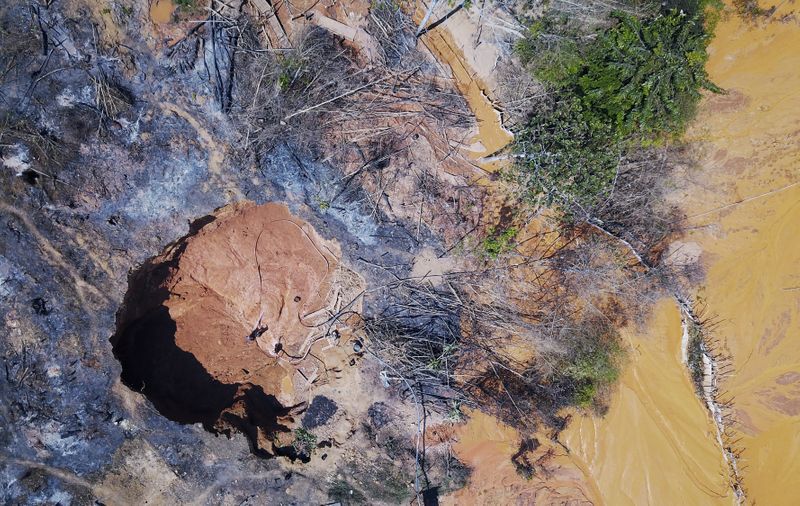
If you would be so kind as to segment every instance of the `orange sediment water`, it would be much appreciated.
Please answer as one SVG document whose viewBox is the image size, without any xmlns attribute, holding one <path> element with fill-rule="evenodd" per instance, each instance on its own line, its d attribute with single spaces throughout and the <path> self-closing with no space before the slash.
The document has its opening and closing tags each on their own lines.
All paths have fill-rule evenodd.
<svg viewBox="0 0 800 506">
<path fill-rule="evenodd" d="M 536 435 L 542 446 L 537 453 L 540 457 L 550 448 L 557 455 L 548 461 L 546 479 L 535 477 L 529 481 L 516 472 L 512 459 L 520 444 L 519 434 L 516 430 L 479 411 L 468 412 L 470 418 L 468 423 L 458 428 L 456 435 L 458 442 L 455 446 L 456 455 L 473 470 L 467 487 L 441 499 L 442 505 L 481 505 L 496 504 L 500 505 L 555 504 L 596 504 L 600 495 L 592 480 L 586 478 L 586 469 L 543 435 Z M 536 461 L 537 455 L 529 455 L 529 460 Z M 545 473 L 540 467 L 538 473 Z"/>
<path fill-rule="evenodd" d="M 800 142 L 800 27 L 796 21 L 779 22 L 780 17 L 791 12 L 792 5 L 782 4 L 768 23 L 749 28 L 734 18 L 721 23 L 710 49 L 709 73 L 714 81 L 728 91 L 728 95 L 711 97 L 699 111 L 699 119 L 688 135 L 690 140 L 701 145 L 703 156 L 700 171 L 691 177 L 700 184 L 689 187 L 681 197 L 693 228 L 687 240 L 696 241 L 704 249 L 708 272 L 704 287 L 699 291 L 711 313 L 721 320 L 716 332 L 732 358 L 735 372 L 721 384 L 733 401 L 741 440 L 744 483 L 750 503 L 777 505 L 800 504 L 800 344 Z"/>
<path fill-rule="evenodd" d="M 703 405 L 698 400 L 681 359 L 681 320 L 677 305 L 669 298 L 658 303 L 645 331 L 626 330 L 625 334 L 631 349 L 631 356 L 606 417 L 579 416 L 560 437 L 573 452 L 574 458 L 583 460 L 602 495 L 604 505 L 668 504 L 731 504 L 733 495 L 727 484 L 725 465 L 714 435 L 714 428 Z"/>
<path fill-rule="evenodd" d="M 174 9 L 174 5 L 172 0 L 153 0 L 150 7 L 150 15 L 151 19 L 154 23 L 161 24 L 170 23 Z"/>
<path fill-rule="evenodd" d="M 570 453 L 549 441 L 546 435 L 535 435 L 540 442 L 553 448 L 555 457 L 531 480 L 526 480 L 517 474 L 510 457 L 519 449 L 520 434 L 484 413 L 472 412 L 469 422 L 456 431 L 455 454 L 474 470 L 468 486 L 447 498 L 444 504 L 559 504 L 563 502 L 620 505 L 656 504 L 731 504 L 733 496 L 726 482 L 726 468 L 714 437 L 714 428 L 703 406 L 697 399 L 681 360 L 681 323 L 679 311 L 673 300 L 665 299 L 658 304 L 645 332 L 627 328 L 623 335 L 630 345 L 632 358 L 614 395 L 607 415 L 603 418 L 577 415 L 559 439 L 570 449 Z"/>
<path fill-rule="evenodd" d="M 724 398 L 732 397 L 744 451 L 740 459 L 748 503 L 779 505 L 800 502 L 800 471 L 800 291 L 792 288 L 800 285 L 800 184 L 800 94 L 800 27 L 795 23 L 773 22 L 750 28 L 733 16 L 721 21 L 709 51 L 708 69 L 712 80 L 729 93 L 706 98 L 687 137 L 701 152 L 700 166 L 687 174 L 687 181 L 675 196 L 690 217 L 687 241 L 701 245 L 708 276 L 698 294 L 721 323 L 715 331 L 733 358 L 735 374 L 723 382 Z M 694 395 L 680 361 L 680 318 L 672 303 L 663 303 L 644 337 L 632 336 L 633 359 L 605 419 L 582 418 L 562 435 L 575 454 L 584 458 L 607 504 L 706 504 L 734 502 L 709 416 Z"/>
<path fill-rule="evenodd" d="M 428 32 L 420 38 L 424 45 L 432 52 L 439 62 L 447 64 L 451 70 L 457 87 L 466 100 L 477 121 L 478 127 L 478 134 L 471 139 L 466 139 L 465 142 L 470 145 L 466 152 L 473 161 L 490 156 L 509 144 L 513 138 L 512 134 L 503 127 L 502 116 L 493 104 L 487 87 L 465 61 L 464 55 L 447 30 L 442 27 Z M 489 171 L 497 170 L 497 163 L 480 163 L 481 167 Z M 414 21 L 419 22 L 424 14 L 424 9 L 417 9 L 414 16 Z"/>
</svg>

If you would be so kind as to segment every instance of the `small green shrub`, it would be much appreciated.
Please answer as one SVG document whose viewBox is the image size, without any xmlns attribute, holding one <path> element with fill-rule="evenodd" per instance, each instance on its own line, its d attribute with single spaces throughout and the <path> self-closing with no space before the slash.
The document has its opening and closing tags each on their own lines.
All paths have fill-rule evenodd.
<svg viewBox="0 0 800 506">
<path fill-rule="evenodd" d="M 451 400 L 449 403 L 449 410 L 447 416 L 447 420 L 453 423 L 459 423 L 464 421 L 464 415 L 461 410 L 462 401 L 458 400 Z"/>
<path fill-rule="evenodd" d="M 593 403 L 597 395 L 597 385 L 591 382 L 587 382 L 577 386 L 574 393 L 573 398 L 574 404 L 582 408 L 589 408 Z"/>
<path fill-rule="evenodd" d="M 581 36 L 570 27 L 568 19 L 546 16 L 531 23 L 525 37 L 517 41 L 514 47 L 515 52 L 527 69 L 544 82 L 557 87 L 566 86 L 579 70 L 583 60 L 578 42 Z"/>
<path fill-rule="evenodd" d="M 294 432 L 294 440 L 292 445 L 297 452 L 307 455 L 311 455 L 317 446 L 317 436 L 303 427 L 297 427 Z"/>
<path fill-rule="evenodd" d="M 596 404 L 599 396 L 618 380 L 625 357 L 625 351 L 621 344 L 617 330 L 605 320 L 594 318 L 581 321 L 565 343 L 569 351 L 560 359 L 561 386 L 571 393 L 571 404 L 588 409 Z"/>
<path fill-rule="evenodd" d="M 306 82 L 306 64 L 302 58 L 293 57 L 284 57 L 280 62 L 280 73 L 277 81 L 279 89 L 284 92 L 289 90 L 297 81 Z"/>
<path fill-rule="evenodd" d="M 518 232 L 517 227 L 509 227 L 502 231 L 496 231 L 493 227 L 488 230 L 488 235 L 481 243 L 481 250 L 484 255 L 492 259 L 496 259 L 502 254 L 509 252 L 514 249 L 514 240 Z"/>
<path fill-rule="evenodd" d="M 324 211 L 328 210 L 331 206 L 331 202 L 330 201 L 325 199 L 318 195 L 316 195 L 315 197 L 314 195 L 314 200 L 318 207 L 320 211 Z"/>
</svg>

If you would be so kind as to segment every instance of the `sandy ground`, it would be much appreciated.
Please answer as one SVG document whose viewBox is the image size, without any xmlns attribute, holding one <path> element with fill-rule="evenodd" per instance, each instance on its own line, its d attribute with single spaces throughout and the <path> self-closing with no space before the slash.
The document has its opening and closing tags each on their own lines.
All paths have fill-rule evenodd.
<svg viewBox="0 0 800 506">
<path fill-rule="evenodd" d="M 686 176 L 690 184 L 679 193 L 693 228 L 688 238 L 701 244 L 708 269 L 707 278 L 699 293 L 721 322 L 716 332 L 732 356 L 735 372 L 722 383 L 727 396 L 732 397 L 743 451 L 744 483 L 750 501 L 760 504 L 790 505 L 800 501 L 800 490 L 795 484 L 800 468 L 800 373 L 800 353 L 796 344 L 800 338 L 800 222 L 800 133 L 797 126 L 800 115 L 800 53 L 800 26 L 795 18 L 780 20 L 794 9 L 783 3 L 768 21 L 751 28 L 732 18 L 722 22 L 710 47 L 709 73 L 711 78 L 729 94 L 709 97 L 688 137 L 698 145 L 702 156 L 700 170 Z"/>
</svg>

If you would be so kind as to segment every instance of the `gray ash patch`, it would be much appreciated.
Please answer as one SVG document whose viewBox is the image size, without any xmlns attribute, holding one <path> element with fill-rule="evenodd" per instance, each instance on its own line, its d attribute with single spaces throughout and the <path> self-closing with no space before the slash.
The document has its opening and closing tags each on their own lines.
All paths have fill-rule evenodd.
<svg viewBox="0 0 800 506">
<path fill-rule="evenodd" d="M 327 397 L 320 395 L 314 397 L 308 409 L 303 416 L 302 423 L 305 428 L 312 429 L 326 424 L 338 410 L 338 406 L 334 401 Z"/>
<path fill-rule="evenodd" d="M 390 408 L 385 402 L 377 402 L 372 404 L 368 410 L 369 421 L 373 428 L 380 429 L 385 426 L 391 421 Z"/>
</svg>

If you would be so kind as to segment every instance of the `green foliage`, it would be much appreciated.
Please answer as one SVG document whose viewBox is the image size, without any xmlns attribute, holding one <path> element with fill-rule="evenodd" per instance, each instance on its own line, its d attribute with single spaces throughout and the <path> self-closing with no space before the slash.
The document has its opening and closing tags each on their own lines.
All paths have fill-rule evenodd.
<svg viewBox="0 0 800 506">
<path fill-rule="evenodd" d="M 458 347 L 455 343 L 451 343 L 444 346 L 440 355 L 435 356 L 430 359 L 427 364 L 426 368 L 432 371 L 438 371 L 442 369 L 447 359 L 455 357 L 455 353 L 458 351 Z"/>
<path fill-rule="evenodd" d="M 514 240 L 518 232 L 517 227 L 509 227 L 502 231 L 497 231 L 493 227 L 488 230 L 488 235 L 481 243 L 481 250 L 484 255 L 492 259 L 496 259 L 502 254 L 509 252 L 514 248 Z"/>
<path fill-rule="evenodd" d="M 567 366 L 565 372 L 569 377 L 576 381 L 582 382 L 587 381 L 593 384 L 612 383 L 617 380 L 619 372 L 616 362 L 616 358 L 620 354 L 621 350 L 616 344 L 611 344 L 599 342 L 588 350 L 582 350 L 574 362 Z"/>
<path fill-rule="evenodd" d="M 319 196 L 316 196 L 314 199 L 318 207 L 321 211 L 325 211 L 329 209 L 331 205 L 330 201 L 326 200 Z"/>
<path fill-rule="evenodd" d="M 447 416 L 447 420 L 453 423 L 459 423 L 464 421 L 464 415 L 461 410 L 462 401 L 458 400 L 451 400 L 449 403 L 449 410 Z"/>
<path fill-rule="evenodd" d="M 549 106 L 534 117 L 518 131 L 514 150 L 523 155 L 520 168 L 512 174 L 519 186 L 525 190 L 527 200 L 538 204 L 567 206 L 571 202 L 577 201 L 582 205 L 590 205 L 601 195 L 613 178 L 622 152 L 622 146 L 611 126 L 603 122 L 587 122 L 583 104 L 577 99 L 566 98 Z"/>
<path fill-rule="evenodd" d="M 305 62 L 302 59 L 294 57 L 284 57 L 280 62 L 280 73 L 277 80 L 278 86 L 281 91 L 287 91 L 298 81 L 304 81 Z"/>
<path fill-rule="evenodd" d="M 581 36 L 565 22 L 545 17 L 531 26 L 527 37 L 517 44 L 516 51 L 527 68 L 551 88 L 553 98 L 543 104 L 518 131 L 514 148 L 521 160 L 513 176 L 530 201 L 568 208 L 571 204 L 592 205 L 608 190 L 616 173 L 620 157 L 629 149 L 660 142 L 669 137 L 679 135 L 693 116 L 703 89 L 719 92 L 719 88 L 709 81 L 705 68 L 711 15 L 710 0 L 699 0 L 693 4 L 694 14 L 675 9 L 644 20 L 619 12 L 612 13 L 615 24 L 592 39 Z"/>
<path fill-rule="evenodd" d="M 294 440 L 292 444 L 297 452 L 308 455 L 311 455 L 317 446 L 317 436 L 303 427 L 297 427 L 294 432 Z"/>
<path fill-rule="evenodd" d="M 289 89 L 292 79 L 291 75 L 283 71 L 278 78 L 278 85 L 281 91 L 285 91 Z"/>
<path fill-rule="evenodd" d="M 463 3 L 462 8 L 466 10 L 470 9 L 472 5 L 472 0 L 462 0 L 462 2 L 457 2 L 459 3 Z M 456 6 L 456 0 L 448 0 L 448 7 L 452 8 Z"/>
<path fill-rule="evenodd" d="M 174 0 L 176 5 L 180 7 L 188 8 L 192 8 L 196 6 L 196 0 Z"/>
<path fill-rule="evenodd" d="M 391 11 L 397 11 L 401 9 L 400 3 L 396 0 L 371 0 L 370 5 L 370 11 L 384 10 Z"/>
<path fill-rule="evenodd" d="M 578 385 L 573 395 L 573 401 L 576 406 L 583 408 L 589 408 L 593 403 L 597 395 L 597 385 L 592 382 L 585 382 Z"/>
<path fill-rule="evenodd" d="M 547 16 L 532 23 L 525 37 L 517 41 L 514 48 L 517 55 L 530 72 L 534 73 L 541 80 L 557 87 L 568 85 L 572 78 L 579 70 L 583 62 L 578 43 L 579 35 L 569 24 L 569 20 Z"/>
<path fill-rule="evenodd" d="M 581 323 L 570 338 L 571 352 L 561 360 L 561 371 L 567 390 L 572 392 L 572 403 L 583 408 L 587 408 L 595 404 L 599 394 L 608 388 L 618 380 L 620 373 L 621 365 L 625 358 L 625 350 L 621 345 L 617 331 L 605 320 L 591 319 Z"/>
<path fill-rule="evenodd" d="M 583 64 L 575 75 L 573 85 L 569 91 L 582 101 L 588 122 L 612 122 L 620 136 L 635 135 L 648 138 L 665 134 L 680 134 L 693 115 L 695 106 L 700 98 L 700 89 L 721 91 L 708 80 L 705 68 L 707 58 L 706 47 L 710 38 L 705 32 L 701 16 L 689 17 L 682 12 L 673 11 L 660 15 L 644 23 L 628 14 L 615 13 L 618 24 L 599 37 L 589 50 Z"/>
</svg>

